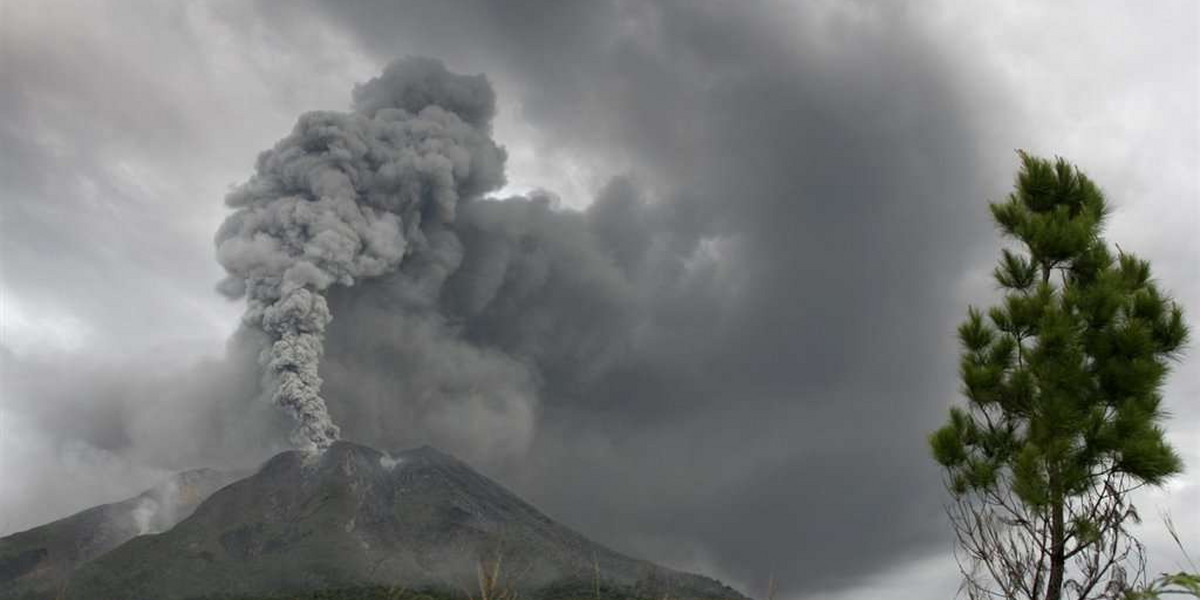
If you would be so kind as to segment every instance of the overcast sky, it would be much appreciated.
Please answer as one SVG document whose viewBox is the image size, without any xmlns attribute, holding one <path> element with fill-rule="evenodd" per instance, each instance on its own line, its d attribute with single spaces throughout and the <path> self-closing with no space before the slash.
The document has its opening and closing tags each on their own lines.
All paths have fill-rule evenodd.
<svg viewBox="0 0 1200 600">
<path fill-rule="evenodd" d="M 757 595 L 774 572 L 785 598 L 913 598 L 952 593 L 957 583 L 939 478 L 924 441 L 957 398 L 955 327 L 967 309 L 997 297 L 989 275 L 1000 245 L 985 207 L 1011 190 L 1017 149 L 1069 158 L 1101 185 L 1115 208 L 1107 238 L 1151 260 L 1158 279 L 1200 324 L 1200 10 L 1195 2 L 748 2 L 62 2 L 0 0 L 0 535 L 126 496 L 176 468 L 251 463 L 284 446 L 251 433 L 278 429 L 242 385 L 255 366 L 231 339 L 245 306 L 214 291 L 224 272 L 215 259 L 213 233 L 229 213 L 222 198 L 254 172 L 255 156 L 286 136 L 304 111 L 350 109 L 352 89 L 401 56 L 428 56 L 463 74 L 485 74 L 497 96 L 492 138 L 507 149 L 506 184 L 492 195 L 515 199 L 467 210 L 460 228 L 466 257 L 434 304 L 415 308 L 393 299 L 396 280 L 330 293 L 334 316 L 323 373 L 331 412 L 347 438 L 387 448 L 433 442 L 471 461 L 568 525 L 623 552 L 712 575 Z M 1166 539 L 1158 514 L 1169 511 L 1194 556 L 1199 550 L 1200 504 L 1200 362 L 1194 347 L 1167 385 L 1170 433 L 1190 472 L 1141 499 L 1153 570 L 1179 569 L 1182 558 Z M 479 284 L 490 273 L 502 280 L 480 300 Z"/>
</svg>

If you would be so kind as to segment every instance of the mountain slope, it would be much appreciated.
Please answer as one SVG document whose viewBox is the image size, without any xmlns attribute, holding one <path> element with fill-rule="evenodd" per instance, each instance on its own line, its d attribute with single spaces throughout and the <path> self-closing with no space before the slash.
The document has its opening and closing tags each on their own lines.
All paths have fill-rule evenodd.
<svg viewBox="0 0 1200 600">
<path fill-rule="evenodd" d="M 478 564 L 500 559 L 506 584 L 532 597 L 599 581 L 608 589 L 620 589 L 631 595 L 684 598 L 742 598 L 737 592 L 708 578 L 673 571 L 611 551 L 558 524 L 511 493 L 454 458 L 426 446 L 391 457 L 362 446 L 341 441 L 319 456 L 286 451 L 267 462 L 257 474 L 228 486 L 211 496 L 188 518 L 166 533 L 138 537 L 80 569 L 67 588 L 68 599 L 179 599 L 221 595 L 270 595 L 378 584 L 461 593 L 475 588 Z"/>
<path fill-rule="evenodd" d="M 216 490 L 245 474 L 207 469 L 199 469 L 180 473 L 135 497 L 119 502 L 94 507 L 56 521 L 0 539 L 0 598 L 43 597 L 55 593 L 78 566 L 103 554 L 139 535 L 168 529 L 191 514 L 199 504 Z"/>
</svg>

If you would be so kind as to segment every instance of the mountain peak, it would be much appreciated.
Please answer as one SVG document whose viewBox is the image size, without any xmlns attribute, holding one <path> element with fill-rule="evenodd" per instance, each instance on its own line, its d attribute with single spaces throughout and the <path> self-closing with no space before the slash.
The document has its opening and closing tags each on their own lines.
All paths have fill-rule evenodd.
<svg viewBox="0 0 1200 600">
<path fill-rule="evenodd" d="M 192 515 L 165 533 L 138 537 L 80 568 L 70 582 L 68 598 L 138 598 L 181 599 L 217 595 L 264 595 L 338 589 L 367 585 L 389 585 L 460 593 L 475 586 L 478 565 L 502 559 L 510 585 L 530 596 L 544 596 L 547 590 L 602 584 L 629 597 L 742 598 L 737 592 L 708 578 L 670 570 L 614 552 L 561 525 L 458 459 L 428 445 L 391 454 L 341 440 L 320 454 L 289 450 L 268 460 L 256 474 L 222 488 L 198 506 Z"/>
</svg>

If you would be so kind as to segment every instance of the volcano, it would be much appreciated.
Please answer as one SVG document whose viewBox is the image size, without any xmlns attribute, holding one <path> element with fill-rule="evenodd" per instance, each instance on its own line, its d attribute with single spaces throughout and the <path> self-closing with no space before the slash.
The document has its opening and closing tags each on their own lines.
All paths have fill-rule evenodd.
<svg viewBox="0 0 1200 600">
<path fill-rule="evenodd" d="M 318 592 L 367 588 L 417 590 L 457 597 L 478 593 L 480 572 L 498 574 L 497 585 L 528 598 L 619 596 L 629 598 L 745 598 L 735 590 L 707 577 L 676 571 L 617 553 L 557 523 L 503 487 L 453 457 L 428 446 L 390 455 L 350 442 L 337 442 L 322 454 L 287 451 L 268 460 L 256 474 L 231 483 L 209 496 L 187 517 L 163 532 L 139 535 L 110 550 L 74 561 L 80 564 L 53 595 L 25 595 L 0 587 L 0 598 L 52 598 L 121 600 L 291 597 Z M 26 578 L 65 550 L 24 544 L 24 563 L 14 563 Z"/>
</svg>

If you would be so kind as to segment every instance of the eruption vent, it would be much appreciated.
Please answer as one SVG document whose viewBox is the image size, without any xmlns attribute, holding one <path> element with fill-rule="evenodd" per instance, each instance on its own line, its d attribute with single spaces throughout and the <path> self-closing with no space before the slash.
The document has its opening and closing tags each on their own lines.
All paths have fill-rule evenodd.
<svg viewBox="0 0 1200 600">
<path fill-rule="evenodd" d="M 485 77 L 450 74 L 439 61 L 412 57 L 391 63 L 382 75 L 354 88 L 352 112 L 315 111 L 301 116 L 292 133 L 258 156 L 254 176 L 227 196 L 226 203 L 234 210 L 216 234 L 217 258 L 229 274 L 217 287 L 231 298 L 247 297 L 246 326 L 262 331 L 269 341 L 260 355 L 265 385 L 278 405 L 289 411 L 298 422 L 292 441 L 305 450 L 324 450 L 340 436 L 320 394 L 322 380 L 318 373 L 326 327 L 332 317 L 324 295 L 328 288 L 391 273 L 413 255 L 429 254 L 461 261 L 461 246 L 452 229 L 458 204 L 502 186 L 505 153 L 490 137 L 495 94 Z"/>
</svg>

